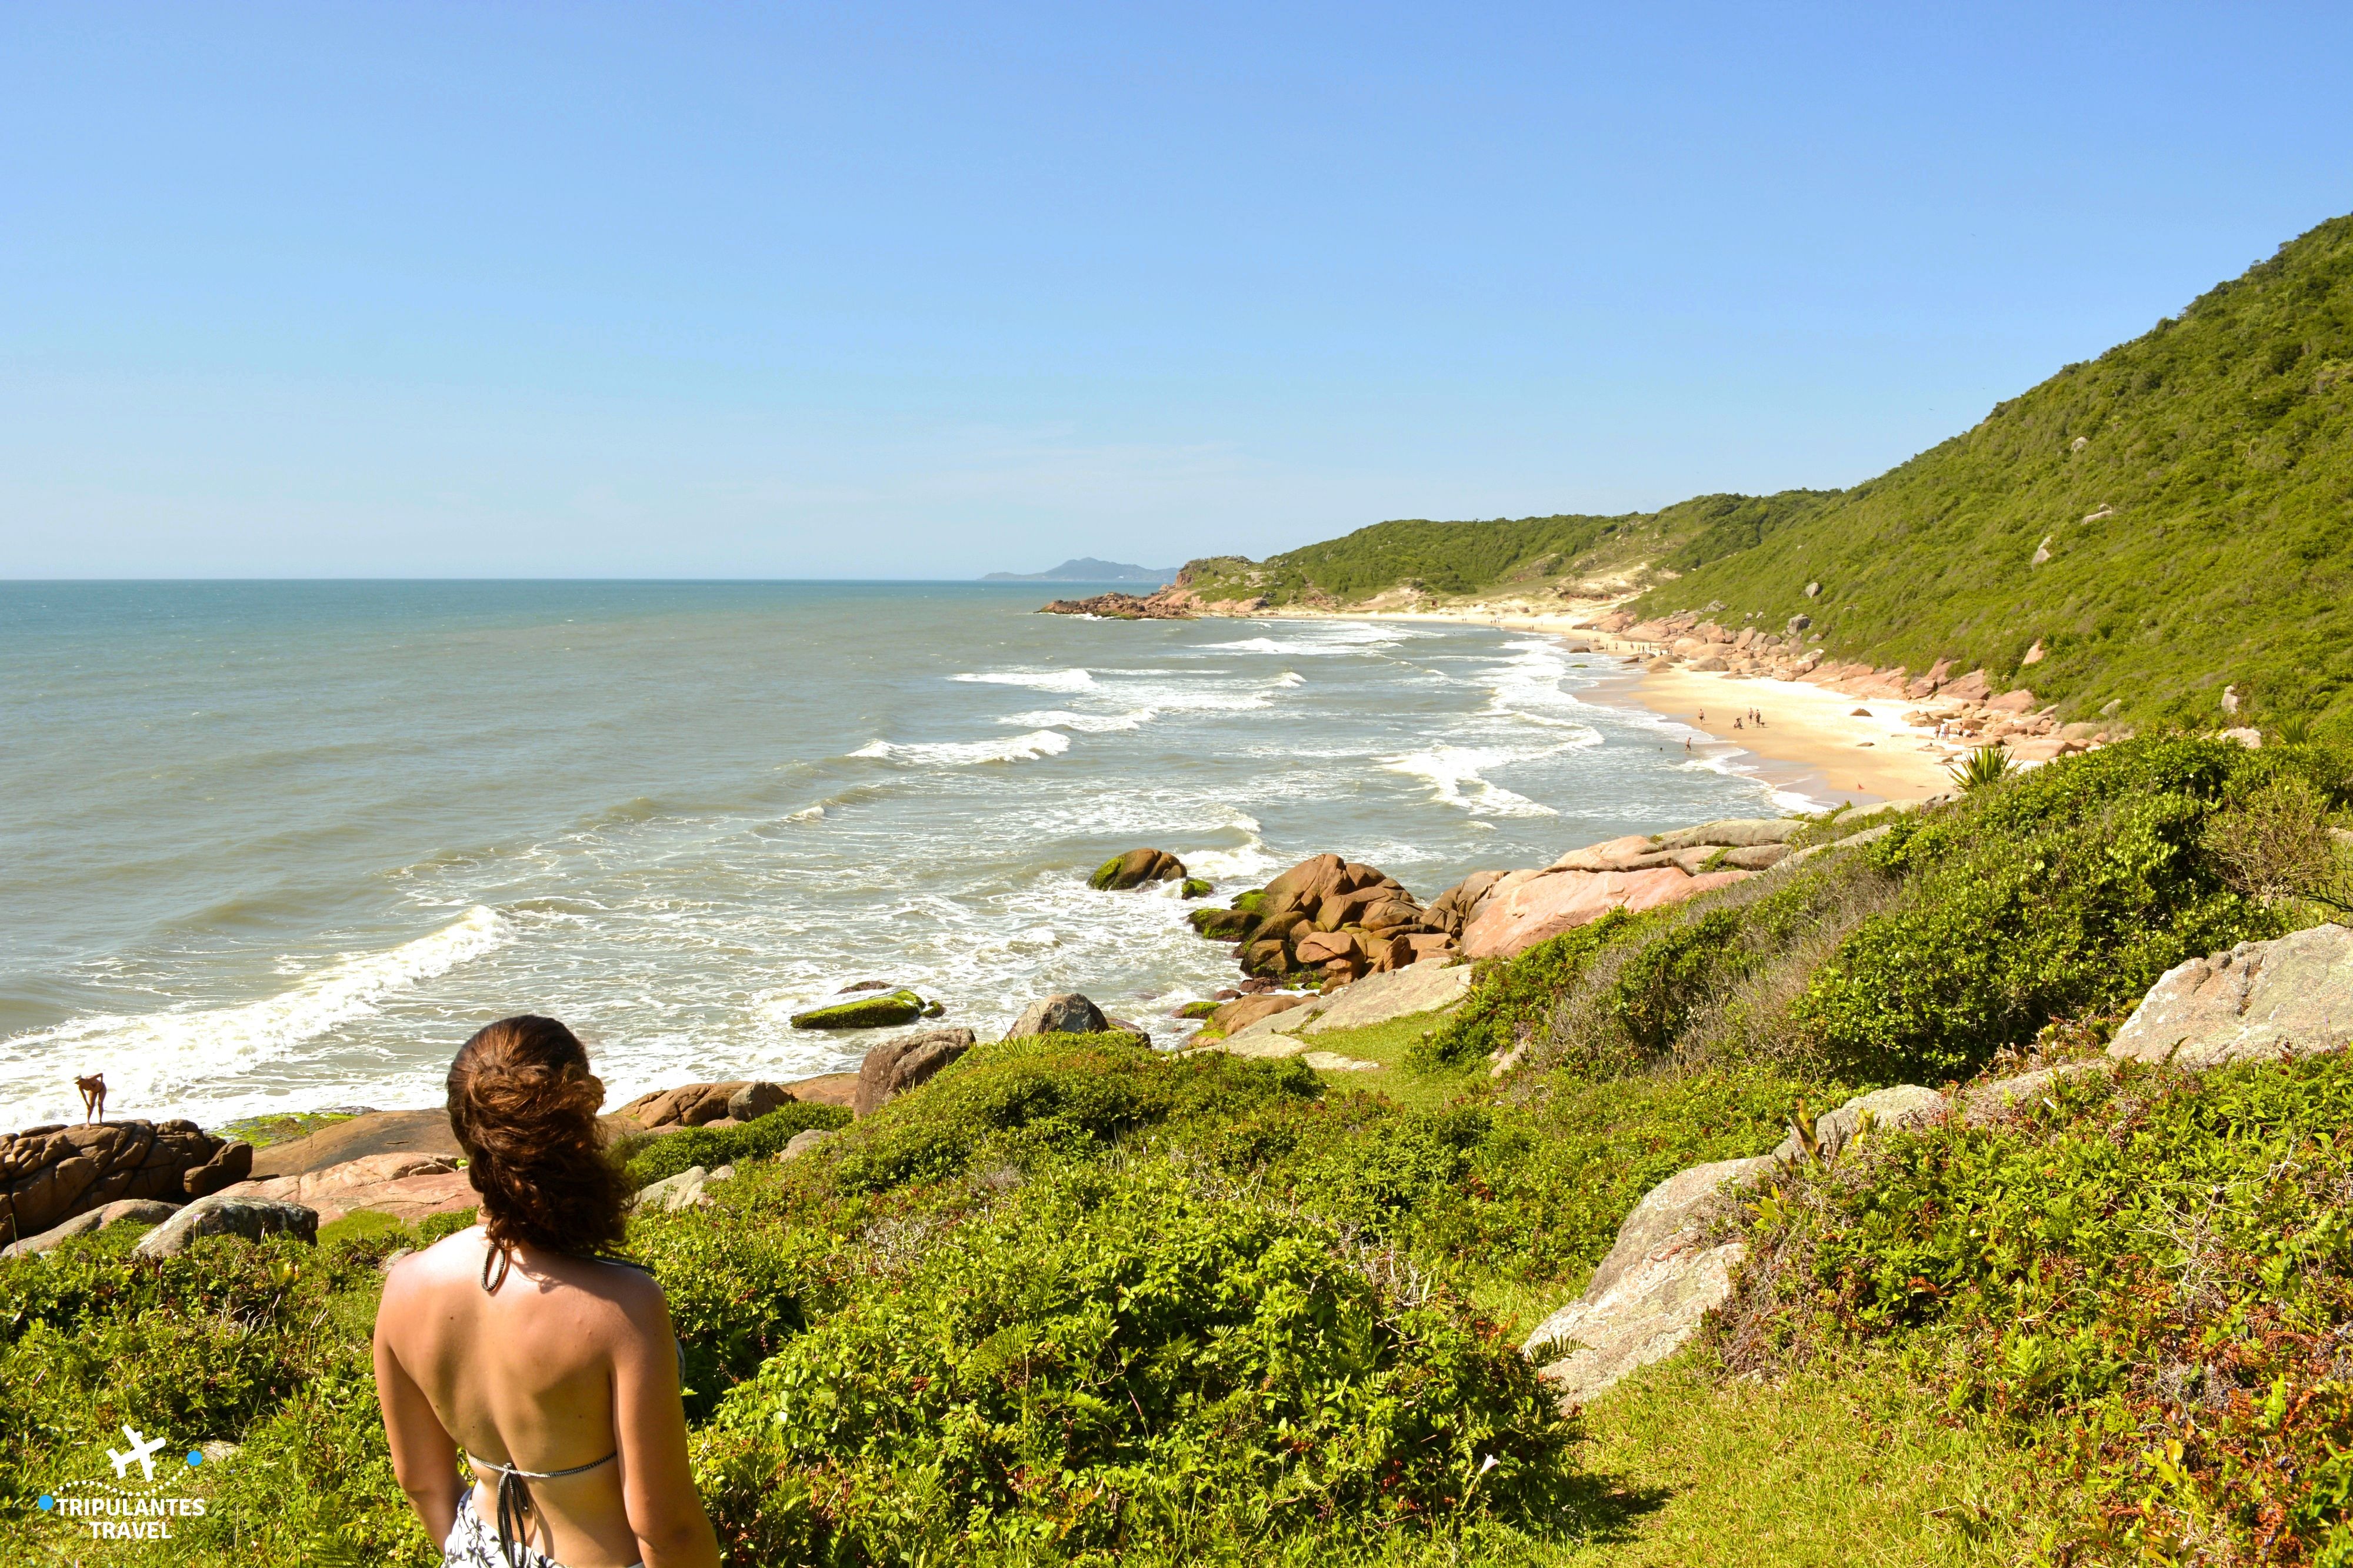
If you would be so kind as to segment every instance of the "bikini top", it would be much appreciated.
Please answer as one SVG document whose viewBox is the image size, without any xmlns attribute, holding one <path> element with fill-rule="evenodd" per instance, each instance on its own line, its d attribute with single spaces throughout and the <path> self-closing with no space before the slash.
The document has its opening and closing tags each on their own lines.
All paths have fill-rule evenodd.
<svg viewBox="0 0 2353 1568">
<path fill-rule="evenodd" d="M 590 1471 L 618 1459 L 618 1450 L 586 1464 L 548 1472 L 529 1471 L 512 1465 L 501 1465 L 468 1455 L 469 1461 L 480 1468 L 497 1472 L 501 1478 L 497 1488 L 496 1531 L 501 1553 L 510 1568 L 524 1568 L 524 1529 L 534 1508 L 527 1481 L 571 1477 Z M 485 1256 L 482 1284 L 486 1292 L 494 1292 L 504 1281 L 511 1259 L 504 1248 L 493 1248 Z M 587 1260 L 636 1269 L 650 1276 L 652 1271 L 634 1260 L 602 1255 L 590 1255 Z M 685 1384 L 686 1362 L 682 1342 L 674 1338 L 673 1345 L 681 1389 Z M 491 1255 L 500 1262 L 496 1279 L 491 1277 Z"/>
</svg>

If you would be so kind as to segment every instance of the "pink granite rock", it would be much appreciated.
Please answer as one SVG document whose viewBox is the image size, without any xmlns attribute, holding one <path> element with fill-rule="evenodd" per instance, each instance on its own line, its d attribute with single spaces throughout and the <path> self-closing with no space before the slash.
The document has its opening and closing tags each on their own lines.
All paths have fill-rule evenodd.
<svg viewBox="0 0 2353 1568">
<path fill-rule="evenodd" d="M 1682 901 L 1711 889 L 1741 879 L 1751 873 L 1735 870 L 1692 876 L 1672 865 L 1635 872 L 1557 870 L 1510 874 L 1500 881 L 1463 934 L 1462 952 L 1471 958 L 1509 957 L 1551 937 L 1599 919 L 1611 910 L 1622 908 L 1634 912 Z"/>
</svg>

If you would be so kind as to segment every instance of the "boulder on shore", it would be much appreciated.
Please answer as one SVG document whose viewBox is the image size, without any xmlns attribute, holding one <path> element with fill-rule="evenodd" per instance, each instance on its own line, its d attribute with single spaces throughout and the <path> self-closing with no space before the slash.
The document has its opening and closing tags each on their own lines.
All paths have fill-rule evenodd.
<svg viewBox="0 0 2353 1568">
<path fill-rule="evenodd" d="M 1210 1016 L 1209 1025 L 1221 1034 L 1230 1036 L 1262 1019 L 1308 1005 L 1312 998 L 1303 995 L 1274 993 L 1247 996 L 1223 1005 Z"/>
<path fill-rule="evenodd" d="M 1510 957 L 1562 932 L 1590 922 L 1618 908 L 1636 912 L 1681 901 L 1754 874 L 1735 869 L 1694 876 L 1672 864 L 1631 872 L 1562 870 L 1514 873 L 1501 879 L 1461 939 L 1462 952 L 1471 958 Z"/>
<path fill-rule="evenodd" d="M 1030 1003 L 1003 1037 L 1010 1039 L 1051 1034 L 1090 1035 L 1110 1032 L 1110 1020 L 1092 1000 L 1080 994 L 1059 994 Z"/>
<path fill-rule="evenodd" d="M 168 1219 L 179 1205 L 151 1199 L 121 1199 L 83 1213 L 43 1233 L 0 1247 L 0 1258 L 31 1256 L 49 1251 L 69 1239 L 124 1223 L 157 1224 Z"/>
<path fill-rule="evenodd" d="M 2229 952 L 2187 962 L 2165 973 L 2106 1047 L 2111 1058 L 2171 1063 L 2193 1072 L 2239 1060 L 2311 1055 L 2343 1047 L 2353 1039 L 2353 929 L 2329 923 L 2269 942 L 2242 943 Z"/>
<path fill-rule="evenodd" d="M 1614 1244 L 1578 1300 L 1553 1313 L 1530 1334 L 1523 1352 L 1539 1363 L 1539 1376 L 1555 1388 L 1564 1410 L 1596 1398 L 1630 1372 L 1670 1355 L 1690 1338 L 1706 1314 L 1730 1299 L 1730 1273 L 1746 1253 L 1740 1241 L 1709 1241 L 1709 1229 L 1726 1189 L 1750 1186 L 1776 1164 L 1771 1155 L 1692 1166 L 1652 1188 L 1623 1223 Z"/>
<path fill-rule="evenodd" d="M 444 1109 L 367 1112 L 331 1125 L 307 1136 L 270 1145 L 257 1152 L 249 1173 L 255 1179 L 299 1174 L 336 1166 L 364 1156 L 382 1154 L 437 1155 L 455 1159 L 463 1153 Z"/>
<path fill-rule="evenodd" d="M 227 1142 L 203 1132 L 193 1121 L 131 1120 L 76 1126 L 45 1125 L 0 1137 L 0 1244 L 37 1236 L 82 1213 L 128 1197 L 177 1202 L 208 1195 L 248 1174 L 255 1154 L 249 1143 Z"/>
<path fill-rule="evenodd" d="M 924 1083 L 972 1048 L 977 1037 L 968 1027 L 922 1032 L 885 1042 L 869 1052 L 860 1064 L 852 1114 L 863 1118 L 895 1098 Z"/>
<path fill-rule="evenodd" d="M 448 1158 L 430 1154 L 388 1153 L 369 1155 L 314 1172 L 245 1182 L 222 1190 L 222 1197 L 271 1201 L 299 1205 L 313 1213 L 317 1224 L 330 1224 L 359 1210 L 383 1212 L 412 1226 L 428 1215 L 476 1206 L 480 1201 L 469 1178 Z"/>
<path fill-rule="evenodd" d="M 1187 879 L 1189 875 L 1183 862 L 1172 854 L 1156 848 L 1136 848 L 1111 858 L 1089 878 L 1088 887 L 1099 890 L 1125 890 L 1152 883 Z"/>
<path fill-rule="evenodd" d="M 943 1004 L 927 1002 L 913 990 L 902 988 L 884 993 L 869 994 L 794 1014 L 788 1019 L 793 1028 L 830 1030 L 892 1026 L 910 1023 L 921 1017 L 940 1016 L 944 1010 Z"/>
<path fill-rule="evenodd" d="M 319 1222 L 317 1214 L 307 1206 L 285 1201 L 215 1194 L 188 1204 L 138 1242 L 132 1250 L 139 1257 L 178 1257 L 201 1237 L 234 1235 L 256 1241 L 273 1234 L 290 1234 L 302 1242 L 314 1244 Z"/>
</svg>

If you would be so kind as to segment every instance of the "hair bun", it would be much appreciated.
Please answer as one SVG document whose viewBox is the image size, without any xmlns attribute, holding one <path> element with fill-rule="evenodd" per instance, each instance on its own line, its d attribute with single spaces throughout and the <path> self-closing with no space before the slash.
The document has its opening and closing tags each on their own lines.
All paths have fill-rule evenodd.
<svg viewBox="0 0 2353 1568">
<path fill-rule="evenodd" d="M 585 1049 L 570 1030 L 555 1019 L 526 1015 L 494 1022 L 469 1039 L 453 1062 L 448 1077 L 448 1103 L 452 1130 L 470 1159 L 470 1178 L 481 1198 L 483 1223 L 492 1246 L 504 1249 L 522 1243 L 561 1253 L 590 1254 L 619 1243 L 625 1228 L 623 1177 L 604 1156 L 596 1119 L 603 1090 L 590 1072 Z"/>
</svg>

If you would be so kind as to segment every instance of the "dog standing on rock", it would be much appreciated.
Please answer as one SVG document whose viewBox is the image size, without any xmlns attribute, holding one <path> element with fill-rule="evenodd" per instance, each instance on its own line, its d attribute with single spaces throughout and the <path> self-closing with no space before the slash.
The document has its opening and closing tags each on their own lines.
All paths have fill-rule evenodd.
<svg viewBox="0 0 2353 1568">
<path fill-rule="evenodd" d="M 94 1119 L 102 1124 L 107 1089 L 102 1073 L 85 1077 L 78 1077 L 75 1081 L 85 1103 L 85 1126 Z"/>
</svg>

